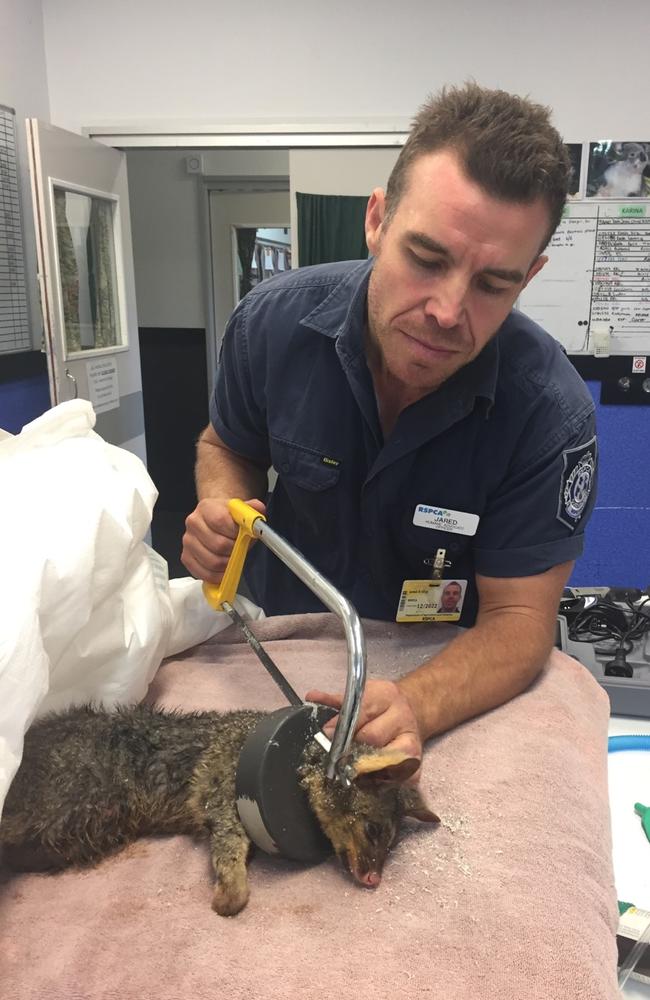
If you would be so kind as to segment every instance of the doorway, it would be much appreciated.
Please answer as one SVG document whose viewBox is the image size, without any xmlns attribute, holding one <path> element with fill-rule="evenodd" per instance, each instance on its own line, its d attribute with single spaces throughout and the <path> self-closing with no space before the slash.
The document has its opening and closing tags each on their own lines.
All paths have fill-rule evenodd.
<svg viewBox="0 0 650 1000">
<path fill-rule="evenodd" d="M 234 192 L 209 189 L 208 202 L 210 237 L 211 290 L 216 348 L 218 352 L 225 327 L 232 312 L 242 295 L 261 280 L 283 269 L 289 269 L 291 257 L 290 216 L 290 197 L 287 177 L 286 189 L 282 191 L 245 190 Z"/>
</svg>

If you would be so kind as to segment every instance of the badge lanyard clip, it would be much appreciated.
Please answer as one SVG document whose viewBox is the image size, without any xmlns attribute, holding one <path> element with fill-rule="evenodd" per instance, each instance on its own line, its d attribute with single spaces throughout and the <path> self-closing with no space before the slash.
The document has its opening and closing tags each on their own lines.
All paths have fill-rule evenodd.
<svg viewBox="0 0 650 1000">
<path fill-rule="evenodd" d="M 432 578 L 434 580 L 441 580 L 445 567 L 450 564 L 445 558 L 447 549 L 441 548 L 437 550 L 433 563 Z"/>
</svg>

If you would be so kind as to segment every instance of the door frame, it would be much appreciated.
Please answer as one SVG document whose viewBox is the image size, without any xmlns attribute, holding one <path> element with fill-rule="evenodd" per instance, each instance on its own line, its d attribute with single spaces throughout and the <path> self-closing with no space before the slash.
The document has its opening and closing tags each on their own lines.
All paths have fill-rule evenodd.
<svg viewBox="0 0 650 1000">
<path fill-rule="evenodd" d="M 210 193 L 233 194 L 243 194 L 289 192 L 289 177 L 269 177 L 223 178 L 199 176 L 197 186 L 202 250 L 203 280 L 205 292 L 206 322 L 206 346 L 208 369 L 208 394 L 211 396 L 214 385 L 220 343 L 223 331 L 218 329 L 214 308 L 213 265 L 212 244 L 210 228 Z"/>
<path fill-rule="evenodd" d="M 176 123 L 168 128 L 160 125 L 156 128 L 150 123 L 82 126 L 81 134 L 107 145 L 123 149 L 130 148 L 238 149 L 334 147 L 386 147 L 403 145 L 410 130 L 410 120 L 350 119 L 342 122 L 300 123 L 266 123 L 262 122 L 237 124 L 222 122 L 203 127 L 194 122 Z"/>
</svg>

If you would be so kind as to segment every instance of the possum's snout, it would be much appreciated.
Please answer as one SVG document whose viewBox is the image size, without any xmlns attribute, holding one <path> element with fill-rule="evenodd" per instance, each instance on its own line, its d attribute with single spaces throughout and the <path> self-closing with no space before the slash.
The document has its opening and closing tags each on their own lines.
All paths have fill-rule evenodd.
<svg viewBox="0 0 650 1000">
<path fill-rule="evenodd" d="M 380 885 L 382 876 L 383 864 L 378 858 L 369 859 L 358 853 L 353 849 L 347 849 L 339 853 L 342 862 L 357 883 L 367 888 L 376 888 Z"/>
<path fill-rule="evenodd" d="M 354 873 L 357 880 L 363 886 L 370 888 L 376 888 L 381 883 L 381 874 L 376 871 L 369 871 L 364 873 Z"/>
</svg>

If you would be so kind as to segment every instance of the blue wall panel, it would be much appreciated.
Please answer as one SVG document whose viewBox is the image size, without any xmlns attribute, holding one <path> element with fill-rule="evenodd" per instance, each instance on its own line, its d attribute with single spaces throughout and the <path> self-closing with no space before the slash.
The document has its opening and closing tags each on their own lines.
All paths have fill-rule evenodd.
<svg viewBox="0 0 650 1000">
<path fill-rule="evenodd" d="M 639 587 L 643 589 L 650 584 L 650 406 L 601 406 L 598 402 L 600 391 L 600 382 L 587 382 L 596 403 L 599 446 L 599 485 L 595 511 L 587 528 L 585 550 L 577 564 L 569 582 L 577 586 L 600 585 Z"/>
<path fill-rule="evenodd" d="M 40 374 L 21 379 L 0 383 L 0 428 L 11 433 L 18 433 L 24 425 L 37 417 L 50 408 L 50 399 L 47 375 Z"/>
</svg>

